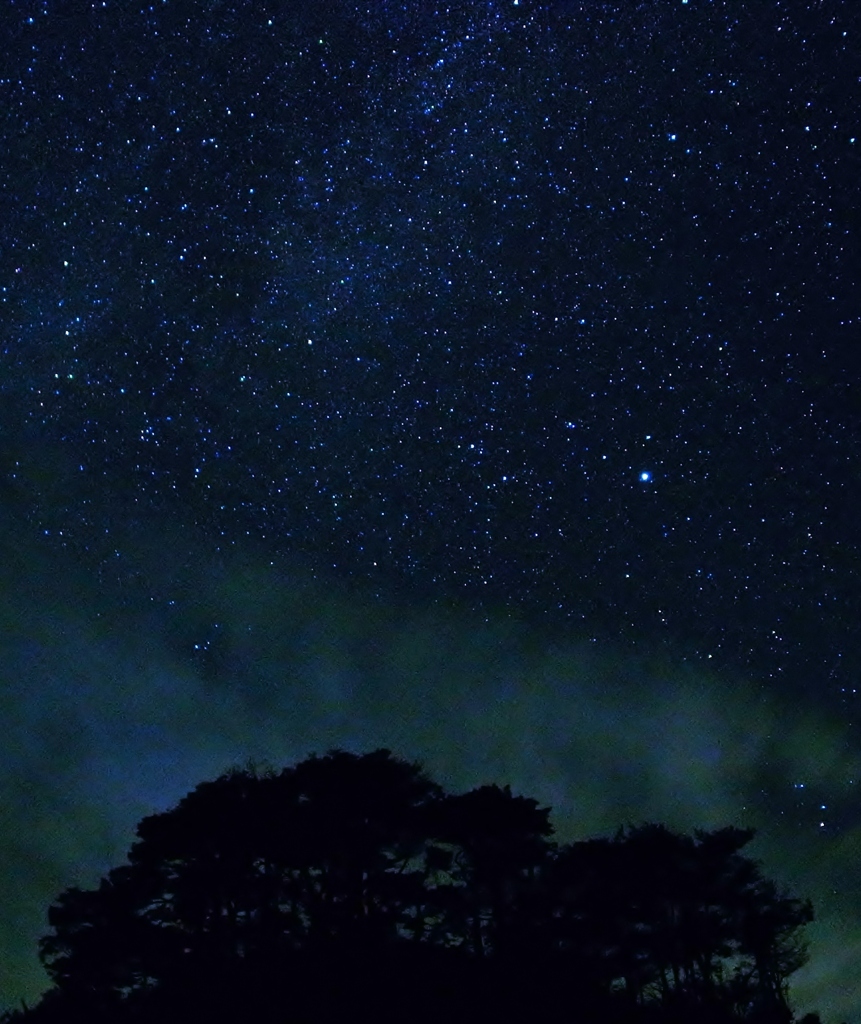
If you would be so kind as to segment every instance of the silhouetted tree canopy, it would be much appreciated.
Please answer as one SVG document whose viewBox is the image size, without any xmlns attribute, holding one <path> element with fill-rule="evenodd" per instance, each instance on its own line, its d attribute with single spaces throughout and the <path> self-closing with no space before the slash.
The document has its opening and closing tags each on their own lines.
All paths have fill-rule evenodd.
<svg viewBox="0 0 861 1024">
<path fill-rule="evenodd" d="M 731 827 L 687 836 L 653 823 L 620 831 L 616 836 L 561 845 L 554 842 L 549 809 L 492 784 L 451 796 L 419 767 L 380 749 L 361 756 L 337 750 L 280 771 L 235 770 L 197 787 L 173 809 L 141 820 L 126 864 L 109 872 L 96 889 L 63 891 L 48 912 L 50 930 L 39 949 L 53 986 L 35 1007 L 7 1015 L 8 1024 L 108 1024 L 203 1021 L 285 1024 L 344 1021 L 527 1021 L 549 1017 L 574 1024 L 668 1022 L 789 1024 L 788 979 L 806 960 L 800 931 L 813 918 L 810 904 L 780 891 L 743 852 L 754 832 Z"/>
</svg>

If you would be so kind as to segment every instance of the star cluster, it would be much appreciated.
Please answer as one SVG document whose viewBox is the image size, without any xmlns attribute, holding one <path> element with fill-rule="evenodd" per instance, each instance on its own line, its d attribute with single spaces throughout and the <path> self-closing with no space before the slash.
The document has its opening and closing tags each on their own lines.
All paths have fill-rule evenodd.
<svg viewBox="0 0 861 1024">
<path fill-rule="evenodd" d="M 793 664 L 815 671 L 847 656 L 844 578 L 857 480 L 851 451 L 858 417 L 849 400 L 846 358 L 858 331 L 852 277 L 860 257 L 852 217 L 857 192 L 855 23 L 845 5 L 743 12 L 725 4 L 393 6 L 318 5 L 295 15 L 246 5 L 161 3 L 137 9 L 117 4 L 12 4 L 4 185 L 4 382 L 34 427 L 63 440 L 92 487 L 106 478 L 142 495 L 174 493 L 225 537 L 250 529 L 363 575 L 382 569 L 424 585 L 539 603 L 588 624 L 699 637 L 701 652 L 783 673 Z M 81 535 L 71 506 L 61 517 L 65 535 Z"/>
</svg>

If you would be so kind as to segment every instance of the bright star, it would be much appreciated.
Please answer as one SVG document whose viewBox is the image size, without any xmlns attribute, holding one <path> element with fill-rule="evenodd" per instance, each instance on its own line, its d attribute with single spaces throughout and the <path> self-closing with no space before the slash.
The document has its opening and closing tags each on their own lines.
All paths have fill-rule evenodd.
<svg viewBox="0 0 861 1024">
<path fill-rule="evenodd" d="M 649 482 L 651 479 L 651 473 L 647 471 L 642 471 L 639 476 L 640 482 Z"/>
</svg>

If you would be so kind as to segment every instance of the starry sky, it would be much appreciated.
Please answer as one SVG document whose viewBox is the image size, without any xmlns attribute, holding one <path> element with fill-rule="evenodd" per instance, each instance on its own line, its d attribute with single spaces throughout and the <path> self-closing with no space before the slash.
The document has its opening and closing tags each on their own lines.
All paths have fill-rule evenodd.
<svg viewBox="0 0 861 1024">
<path fill-rule="evenodd" d="M 855 0 L 451 0 L 314 0 L 3 0 L 0 21 L 0 692 L 6 735 L 0 754 L 0 1000 L 31 998 L 46 984 L 34 957 L 47 903 L 67 884 L 89 884 L 125 854 L 137 818 L 168 806 L 198 782 L 252 756 L 281 764 L 329 746 L 390 746 L 454 787 L 506 781 L 551 804 L 566 840 L 650 818 L 684 829 L 753 823 L 766 870 L 815 900 L 811 963 L 795 986 L 801 1004 L 861 1022 L 861 813 L 859 532 L 861 415 L 856 382 L 861 313 L 861 12 Z"/>
</svg>

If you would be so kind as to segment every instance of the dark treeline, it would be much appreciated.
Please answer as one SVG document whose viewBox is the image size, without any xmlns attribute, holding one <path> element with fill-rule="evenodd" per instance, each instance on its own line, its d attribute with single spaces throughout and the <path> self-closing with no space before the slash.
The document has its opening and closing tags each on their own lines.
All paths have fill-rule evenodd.
<svg viewBox="0 0 861 1024">
<path fill-rule="evenodd" d="M 686 836 L 652 823 L 603 838 L 563 845 L 554 842 L 549 809 L 494 785 L 451 796 L 428 778 L 420 767 L 378 750 L 360 757 L 338 750 L 281 771 L 236 770 L 199 786 L 172 810 L 142 820 L 126 864 L 111 871 L 94 890 L 67 889 L 49 910 L 50 931 L 39 950 L 53 985 L 36 1006 L 6 1015 L 8 1024 L 227 1022 L 306 1024 L 321 1022 L 561 1021 L 573 1024 L 791 1022 L 787 979 L 805 960 L 802 927 L 813 918 L 810 905 L 779 890 L 742 851 L 754 833 L 732 827 Z"/>
</svg>

